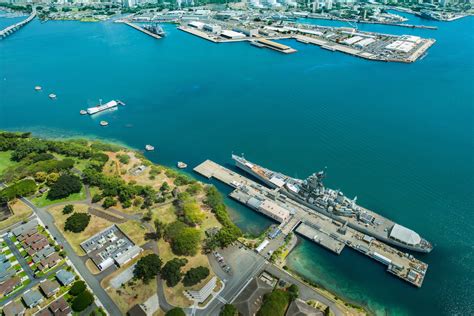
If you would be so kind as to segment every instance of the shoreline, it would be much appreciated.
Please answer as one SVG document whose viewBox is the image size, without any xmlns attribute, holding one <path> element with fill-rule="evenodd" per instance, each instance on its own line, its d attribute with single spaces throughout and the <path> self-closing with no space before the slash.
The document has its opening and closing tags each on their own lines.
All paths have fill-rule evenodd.
<svg viewBox="0 0 474 316">
<path fill-rule="evenodd" d="M 349 299 L 344 298 L 343 295 L 329 290 L 319 283 L 306 278 L 299 272 L 287 266 L 287 259 L 301 243 L 300 238 L 295 233 L 296 242 L 285 258 L 283 267 L 279 268 L 290 274 L 290 275 L 306 284 L 322 295 L 338 304 L 342 304 L 344 307 L 359 310 L 368 315 L 376 315 L 367 306 L 356 303 Z M 98 141 L 106 144 L 115 145 L 134 152 L 143 156 L 143 159 L 155 165 L 162 165 L 167 168 L 174 168 L 165 164 L 157 163 L 145 157 L 141 151 L 119 141 L 112 141 L 96 136 L 77 135 L 63 136 L 53 136 L 40 133 L 42 132 L 37 132 L 20 129 L 12 130 L 14 129 L 3 129 L 4 131 L 11 132 L 30 132 L 32 137 L 44 138 L 45 139 L 69 141 L 77 140 Z M 197 178 L 194 174 L 189 173 L 189 176 L 193 179 L 200 182 L 203 180 Z M 249 233 L 242 231 L 245 235 L 249 235 L 254 238 L 251 233 Z"/>
</svg>

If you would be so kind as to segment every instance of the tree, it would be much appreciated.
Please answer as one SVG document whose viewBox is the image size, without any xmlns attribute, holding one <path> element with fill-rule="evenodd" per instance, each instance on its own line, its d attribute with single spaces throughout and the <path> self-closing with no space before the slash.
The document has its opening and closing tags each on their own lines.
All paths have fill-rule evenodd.
<svg viewBox="0 0 474 316">
<path fill-rule="evenodd" d="M 66 215 L 67 214 L 73 213 L 74 210 L 74 206 L 70 204 L 66 205 L 65 205 L 63 209 L 62 213 Z"/>
<path fill-rule="evenodd" d="M 167 182 L 163 182 L 162 186 L 161 184 L 160 190 L 161 192 L 165 192 L 169 191 L 170 187 L 168 183 Z"/>
<path fill-rule="evenodd" d="M 26 179 L 19 181 L 12 185 L 1 190 L 0 191 L 0 202 L 6 202 L 22 196 L 28 196 L 36 192 L 37 186 L 34 180 L 30 179 Z"/>
<path fill-rule="evenodd" d="M 130 161 L 130 156 L 126 154 L 119 154 L 121 155 L 117 155 L 117 157 L 122 164 L 128 164 Z"/>
<path fill-rule="evenodd" d="M 298 299 L 299 293 L 299 289 L 297 285 L 293 284 L 289 286 L 288 290 L 289 296 L 291 301 L 294 301 L 297 297 Z"/>
<path fill-rule="evenodd" d="M 65 226 L 65 230 L 77 233 L 84 231 L 85 229 L 88 225 L 90 221 L 90 215 L 86 213 L 75 213 L 66 219 Z"/>
<path fill-rule="evenodd" d="M 76 296 L 85 291 L 86 289 L 86 285 L 84 281 L 76 281 L 72 286 L 69 291 L 70 294 L 74 296 Z"/>
<path fill-rule="evenodd" d="M 161 271 L 161 278 L 166 281 L 168 287 L 173 287 L 179 283 L 182 277 L 181 267 L 182 268 L 187 263 L 187 259 L 183 258 L 173 258 L 164 265 Z"/>
<path fill-rule="evenodd" d="M 67 197 L 71 194 L 80 192 L 82 188 L 82 184 L 80 178 L 74 175 L 62 174 L 58 179 L 51 187 L 48 193 L 48 199 L 52 200 L 59 199 Z"/>
<path fill-rule="evenodd" d="M 48 175 L 46 180 L 48 185 L 52 185 L 56 182 L 57 182 L 60 176 L 59 173 L 54 172 L 49 174 Z"/>
<path fill-rule="evenodd" d="M 184 316 L 186 315 L 182 309 L 178 307 L 176 307 L 172 309 L 165 313 L 165 316 Z"/>
<path fill-rule="evenodd" d="M 102 195 L 98 194 L 94 194 L 92 197 L 91 201 L 93 202 L 91 203 L 96 203 L 100 201 L 102 199 Z"/>
<path fill-rule="evenodd" d="M 201 224 L 204 220 L 206 216 L 205 215 L 201 210 L 197 202 L 190 200 L 191 201 L 186 201 L 183 206 L 183 211 L 185 220 L 188 224 L 195 225 Z"/>
<path fill-rule="evenodd" d="M 154 278 L 160 273 L 162 262 L 160 258 L 157 254 L 150 254 L 143 257 L 139 260 L 135 266 L 133 273 L 135 278 L 141 279 L 145 283 L 147 283 Z"/>
<path fill-rule="evenodd" d="M 116 205 L 117 203 L 117 201 L 113 198 L 108 196 L 108 197 L 105 198 L 102 205 L 105 209 L 109 208 Z"/>
<path fill-rule="evenodd" d="M 219 314 L 219 316 L 236 316 L 238 315 L 238 311 L 236 307 L 233 305 L 229 304 L 225 304 L 221 310 Z"/>
<path fill-rule="evenodd" d="M 158 239 L 162 238 L 165 228 L 165 224 L 158 219 L 157 218 L 154 222 L 155 229 L 157 237 L 157 239 Z"/>
<path fill-rule="evenodd" d="M 195 182 L 197 183 L 190 184 L 186 190 L 186 192 L 191 193 L 189 194 L 194 195 L 198 193 L 202 190 L 202 187 L 200 183 L 199 182 Z"/>
<path fill-rule="evenodd" d="M 87 290 L 81 293 L 73 299 L 71 307 L 76 312 L 80 312 L 84 310 L 94 302 L 94 298 L 92 294 L 88 291 Z"/>
<path fill-rule="evenodd" d="M 47 177 L 47 173 L 42 171 L 38 171 L 40 172 L 36 172 L 34 176 L 35 181 L 42 183 L 42 182 L 46 181 Z"/>
<path fill-rule="evenodd" d="M 199 230 L 194 228 L 190 227 L 183 223 L 178 221 L 170 224 L 166 226 L 165 236 L 167 236 L 174 254 L 179 255 L 189 256 L 193 256 L 197 253 L 199 245 L 201 235 Z"/>
<path fill-rule="evenodd" d="M 284 316 L 287 308 L 290 302 L 290 300 L 288 292 L 278 289 L 274 290 L 270 293 L 265 294 L 263 299 L 263 303 L 259 311 L 257 312 L 256 316 Z"/>
<path fill-rule="evenodd" d="M 183 284 L 186 286 L 192 286 L 199 283 L 200 282 L 209 276 L 209 270 L 207 267 L 199 266 L 200 267 L 192 268 L 187 271 L 183 279 Z"/>
</svg>

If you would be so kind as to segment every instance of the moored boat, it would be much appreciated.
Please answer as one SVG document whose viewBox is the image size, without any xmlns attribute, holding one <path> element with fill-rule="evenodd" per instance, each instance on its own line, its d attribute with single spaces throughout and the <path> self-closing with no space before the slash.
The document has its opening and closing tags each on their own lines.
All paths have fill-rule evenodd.
<svg viewBox="0 0 474 316">
<path fill-rule="evenodd" d="M 51 93 L 50 95 L 49 93 L 49 98 L 52 99 L 56 99 L 57 98 L 56 94 Z"/>
<path fill-rule="evenodd" d="M 103 126 L 107 126 L 110 124 L 106 121 L 100 121 L 100 125 Z"/>
<path fill-rule="evenodd" d="M 146 150 L 149 151 L 153 151 L 155 149 L 154 146 L 147 144 L 145 147 Z"/>
<path fill-rule="evenodd" d="M 37 91 L 41 91 L 42 89 L 42 87 L 40 86 L 35 86 L 35 90 Z"/>
<path fill-rule="evenodd" d="M 187 168 L 187 164 L 183 162 L 179 161 L 178 160 L 177 166 L 179 169 L 183 169 Z"/>
</svg>

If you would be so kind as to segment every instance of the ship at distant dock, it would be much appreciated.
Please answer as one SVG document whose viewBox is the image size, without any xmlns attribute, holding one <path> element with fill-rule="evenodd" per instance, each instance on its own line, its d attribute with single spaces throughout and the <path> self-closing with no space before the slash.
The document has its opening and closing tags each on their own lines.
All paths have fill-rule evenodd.
<svg viewBox="0 0 474 316">
<path fill-rule="evenodd" d="M 356 204 L 357 197 L 352 199 L 348 198 L 339 190 L 330 189 L 325 187 L 322 181 L 325 177 L 325 172 L 321 171 L 313 174 L 304 180 L 293 178 L 257 165 L 240 156 L 232 155 L 232 159 L 234 160 L 237 167 L 250 174 L 271 188 L 277 190 L 285 196 L 314 210 L 363 233 L 374 237 L 397 247 L 423 253 L 429 253 L 433 248 L 430 242 L 420 237 L 418 233 L 394 222 L 374 212 Z"/>
<path fill-rule="evenodd" d="M 107 110 L 114 109 L 119 105 L 124 105 L 126 104 L 119 100 L 112 100 L 104 104 L 100 101 L 100 104 L 94 107 L 89 108 L 86 110 L 87 114 L 91 115 Z M 82 111 L 81 114 L 83 113 Z"/>
<path fill-rule="evenodd" d="M 149 24 L 144 26 L 143 28 L 152 33 L 160 36 L 163 37 L 166 35 L 164 31 L 161 26 L 157 25 L 159 24 L 153 23 L 155 24 Z"/>
</svg>

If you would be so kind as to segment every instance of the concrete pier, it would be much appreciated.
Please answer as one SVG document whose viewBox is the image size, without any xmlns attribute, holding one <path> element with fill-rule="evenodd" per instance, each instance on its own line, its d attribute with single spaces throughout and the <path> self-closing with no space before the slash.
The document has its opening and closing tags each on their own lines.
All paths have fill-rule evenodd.
<svg viewBox="0 0 474 316">
<path fill-rule="evenodd" d="M 404 253 L 374 238 L 347 226 L 347 224 L 336 221 L 301 204 L 282 195 L 278 191 L 266 187 L 207 159 L 206 161 L 194 168 L 194 171 L 209 179 L 214 178 L 234 188 L 230 196 L 246 206 L 280 222 L 279 228 L 285 236 L 293 231 L 320 245 L 336 254 L 340 254 L 343 250 L 347 246 L 387 266 L 387 271 L 416 286 L 421 288 L 428 265 L 411 256 Z M 273 215 L 259 209 L 258 204 L 265 201 L 275 206 L 275 210 L 284 209 L 289 216 L 282 217 L 277 214 Z M 273 241 L 272 249 L 278 248 L 278 242 L 284 242 L 280 238 L 277 242 Z"/>
<path fill-rule="evenodd" d="M 139 26 L 138 25 L 124 20 L 125 21 L 121 21 L 122 23 L 127 25 L 150 36 L 156 39 L 161 39 L 162 37 L 147 30 Z"/>
</svg>

